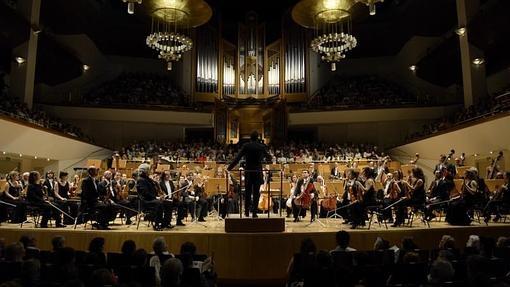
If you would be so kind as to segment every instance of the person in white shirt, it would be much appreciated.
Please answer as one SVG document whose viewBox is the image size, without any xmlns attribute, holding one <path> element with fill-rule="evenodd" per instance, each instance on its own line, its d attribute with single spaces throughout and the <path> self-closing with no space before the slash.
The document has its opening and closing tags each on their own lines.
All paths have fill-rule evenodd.
<svg viewBox="0 0 510 287">
<path fill-rule="evenodd" d="M 343 231 L 339 231 L 336 233 L 336 237 L 337 247 L 330 252 L 352 252 L 357 251 L 357 250 L 349 246 L 350 240 L 350 236 L 348 232 L 341 230 Z"/>
</svg>

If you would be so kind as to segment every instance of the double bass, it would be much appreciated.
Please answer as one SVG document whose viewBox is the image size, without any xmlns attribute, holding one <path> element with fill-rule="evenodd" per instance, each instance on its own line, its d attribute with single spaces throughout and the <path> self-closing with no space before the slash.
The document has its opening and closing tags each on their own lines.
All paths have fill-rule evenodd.
<svg viewBox="0 0 510 287">
<path fill-rule="evenodd" d="M 499 155 L 494 159 L 491 165 L 488 170 L 487 177 L 487 179 L 493 179 L 496 177 L 497 171 L 497 165 L 499 161 L 503 156 L 503 151 L 501 151 L 497 154 Z"/>
</svg>

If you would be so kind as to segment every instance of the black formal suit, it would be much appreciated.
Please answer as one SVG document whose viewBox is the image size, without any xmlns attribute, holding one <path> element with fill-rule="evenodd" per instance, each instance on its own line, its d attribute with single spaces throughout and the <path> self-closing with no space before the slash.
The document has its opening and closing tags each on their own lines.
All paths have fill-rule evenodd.
<svg viewBox="0 0 510 287">
<path fill-rule="evenodd" d="M 307 184 L 306 182 L 307 185 L 311 184 L 311 188 L 310 192 L 314 194 L 314 198 L 312 200 L 310 208 L 311 215 L 311 219 L 313 220 L 317 214 L 318 207 L 317 204 L 317 192 L 314 185 L 313 184 L 313 178 L 309 177 Z M 294 200 L 292 200 L 292 209 L 294 218 L 297 222 L 299 215 L 304 215 L 303 211 L 305 210 L 302 207 L 295 204 Z M 302 178 L 297 181 L 295 188 L 293 191 L 294 198 L 295 197 L 299 196 L 303 188 L 308 188 L 302 186 L 305 184 L 305 180 Z"/>
<path fill-rule="evenodd" d="M 159 183 L 161 189 L 168 197 L 167 201 L 171 203 L 171 209 L 176 208 L 177 210 L 177 222 L 182 222 L 182 219 L 184 219 L 185 212 L 184 207 L 184 203 L 175 198 L 173 194 L 176 190 L 175 186 L 172 180 L 168 181 L 170 187 L 169 191 L 164 181 L 162 179 Z M 172 212 L 169 212 L 169 219 L 171 223 L 171 220 Z"/>
<path fill-rule="evenodd" d="M 337 178 L 341 177 L 341 173 L 339 169 L 337 167 L 333 167 L 331 170 L 330 177 L 333 178 Z"/>
<path fill-rule="evenodd" d="M 99 183 L 96 179 L 89 176 L 82 181 L 81 205 L 80 208 L 82 212 L 95 212 L 95 218 L 97 222 L 100 226 L 100 228 L 106 228 L 108 225 L 110 219 L 115 216 L 113 207 L 106 203 L 99 200 L 101 195 L 99 191 Z"/>
<path fill-rule="evenodd" d="M 154 227 L 155 229 L 168 227 L 170 224 L 171 206 L 167 204 L 164 205 L 164 201 L 158 200 L 157 195 L 156 183 L 146 175 L 142 173 L 139 177 L 136 184 L 137 191 L 142 201 L 144 208 L 148 208 L 154 210 L 155 214 L 154 221 L 155 226 Z"/>
<path fill-rule="evenodd" d="M 268 153 L 264 144 L 257 141 L 251 141 L 243 146 L 237 156 L 227 168 L 229 170 L 236 166 L 241 159 L 245 158 L 246 163 L 245 168 L 246 168 L 245 175 L 245 215 L 248 216 L 249 209 L 251 209 L 254 216 L 256 216 L 260 194 L 260 186 L 263 182 L 262 171 L 262 162 L 264 158 L 268 161 L 272 160 L 272 156 Z M 253 196 L 253 202 L 252 199 L 252 194 Z"/>
<path fill-rule="evenodd" d="M 57 182 L 52 179 L 46 178 L 43 184 L 44 187 L 46 187 L 48 196 L 53 197 L 55 197 L 54 192 L 55 186 Z"/>
<path fill-rule="evenodd" d="M 40 222 L 41 227 L 46 227 L 49 219 L 52 213 L 55 220 L 57 226 L 61 224 L 61 219 L 60 214 L 52 209 L 51 205 L 46 202 L 45 197 L 43 190 L 43 186 L 39 184 L 29 184 L 27 188 L 27 201 L 29 205 L 36 207 L 41 211 L 42 215 L 41 224 Z"/>
</svg>

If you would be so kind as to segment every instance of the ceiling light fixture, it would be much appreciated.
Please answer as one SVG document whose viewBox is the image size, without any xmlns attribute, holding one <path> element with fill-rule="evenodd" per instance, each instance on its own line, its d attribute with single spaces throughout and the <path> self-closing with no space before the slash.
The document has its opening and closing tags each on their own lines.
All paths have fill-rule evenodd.
<svg viewBox="0 0 510 287">
<path fill-rule="evenodd" d="M 464 36 L 466 32 L 466 28 L 464 27 L 460 27 L 456 29 L 455 32 L 458 36 Z"/>
<path fill-rule="evenodd" d="M 20 65 L 26 62 L 26 59 L 22 57 L 18 57 L 20 56 L 16 57 L 15 58 L 15 59 L 18 64 L 19 65 Z"/>
<path fill-rule="evenodd" d="M 485 62 L 484 58 L 474 58 L 472 62 L 473 64 L 478 66 L 484 64 Z"/>
<path fill-rule="evenodd" d="M 384 2 L 384 0 L 356 0 L 356 2 L 360 2 L 368 6 L 369 8 L 369 14 L 372 15 L 376 15 L 376 5 L 374 5 L 378 2 Z"/>
<path fill-rule="evenodd" d="M 82 68 L 84 72 L 85 70 L 85 72 L 89 70 L 90 70 L 90 66 L 85 64 L 83 64 Z"/>
<path fill-rule="evenodd" d="M 121 0 L 125 3 L 127 3 L 127 10 L 128 14 L 133 15 L 135 11 L 135 4 L 141 4 L 142 2 L 142 0 Z"/>
<path fill-rule="evenodd" d="M 413 72 L 415 72 L 417 70 L 417 66 L 415 65 L 411 65 L 410 67 L 409 65 L 409 70 Z"/>
</svg>

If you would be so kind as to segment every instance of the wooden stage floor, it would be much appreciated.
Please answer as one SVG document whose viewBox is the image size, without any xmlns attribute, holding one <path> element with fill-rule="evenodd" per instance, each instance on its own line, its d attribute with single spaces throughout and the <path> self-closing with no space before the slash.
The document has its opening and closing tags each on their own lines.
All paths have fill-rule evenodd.
<svg viewBox="0 0 510 287">
<path fill-rule="evenodd" d="M 474 234 L 494 237 L 503 236 L 510 236 L 510 223 L 490 223 L 489 225 L 474 223 L 470 226 L 451 226 L 445 223 L 432 221 L 430 228 L 420 221 L 416 220 L 412 227 L 387 228 L 374 224 L 370 230 L 363 228 L 352 230 L 339 219 L 324 221 L 325 227 L 317 223 L 308 226 L 308 219 L 294 224 L 291 218 L 286 218 L 286 231 L 279 233 L 225 233 L 224 222 L 209 217 L 203 226 L 186 222 L 186 226 L 158 232 L 154 231 L 142 222 L 138 231 L 135 224 L 129 226 L 121 225 L 119 220 L 108 231 L 91 230 L 89 224 L 86 229 L 79 225 L 75 231 L 71 226 L 61 229 L 52 228 L 42 229 L 33 228 L 33 224 L 29 223 L 20 228 L 19 225 L 3 223 L 0 227 L 0 238 L 4 238 L 7 243 L 17 241 L 22 234 L 36 237 L 38 248 L 51 250 L 51 237 L 62 234 L 66 239 L 66 245 L 79 250 L 86 250 L 91 239 L 98 236 L 106 238 L 105 251 L 119 252 L 123 241 L 129 239 L 134 240 L 138 247 L 151 251 L 152 242 L 155 237 L 164 236 L 171 252 L 178 253 L 182 242 L 191 241 L 195 243 L 199 253 L 213 255 L 220 280 L 227 282 L 247 281 L 256 282 L 280 282 L 284 280 L 289 260 L 294 252 L 299 250 L 301 240 L 306 237 L 313 238 L 319 250 L 329 250 L 335 248 L 335 233 L 339 230 L 347 230 L 351 236 L 351 246 L 360 250 L 371 250 L 376 237 L 380 236 L 394 244 L 398 244 L 403 236 L 412 236 L 420 248 L 435 249 L 442 235 L 447 234 L 454 236 L 459 247 L 464 246 L 469 235 Z"/>
</svg>

